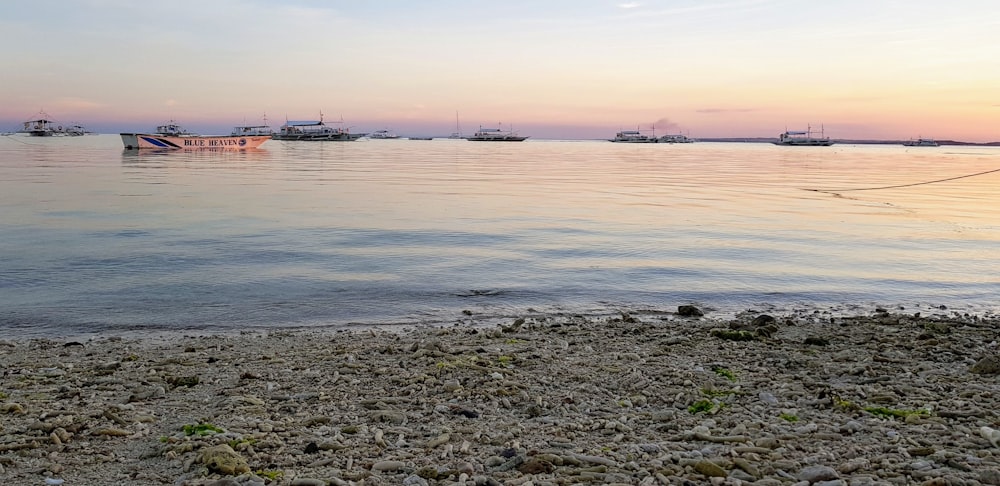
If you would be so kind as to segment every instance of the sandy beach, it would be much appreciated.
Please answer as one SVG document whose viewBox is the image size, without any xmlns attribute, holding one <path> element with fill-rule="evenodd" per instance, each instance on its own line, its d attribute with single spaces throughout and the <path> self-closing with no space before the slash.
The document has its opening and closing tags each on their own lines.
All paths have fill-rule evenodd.
<svg viewBox="0 0 1000 486">
<path fill-rule="evenodd" d="M 0 475 L 6 484 L 338 485 L 755 484 L 910 484 L 949 485 L 1000 484 L 997 317 L 956 314 L 947 310 L 876 309 L 847 316 L 817 311 L 770 314 L 749 312 L 722 320 L 685 306 L 675 310 L 615 312 L 604 315 L 528 315 L 497 324 L 480 322 L 474 314 L 455 326 L 398 330 L 301 330 L 229 335 L 0 341 Z"/>
</svg>

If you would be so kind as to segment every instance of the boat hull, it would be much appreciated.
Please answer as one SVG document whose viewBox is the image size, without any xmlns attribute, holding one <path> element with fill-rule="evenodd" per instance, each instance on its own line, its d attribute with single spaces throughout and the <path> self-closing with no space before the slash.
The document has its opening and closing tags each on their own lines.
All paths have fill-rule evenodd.
<svg viewBox="0 0 1000 486">
<path fill-rule="evenodd" d="M 478 137 L 472 136 L 467 138 L 467 140 L 472 141 L 502 142 L 521 142 L 525 140 L 530 137 L 511 136 L 499 137 Z"/>
<path fill-rule="evenodd" d="M 822 140 L 801 140 L 799 141 L 784 141 L 772 142 L 776 145 L 783 146 L 830 146 L 834 144 L 834 141 Z"/>
<path fill-rule="evenodd" d="M 227 149 L 229 150 L 250 149 L 256 148 L 272 138 L 268 136 L 167 136 L 154 134 L 132 133 L 120 133 L 125 149 L 194 150 L 210 149 L 215 150 Z"/>
<path fill-rule="evenodd" d="M 354 141 L 366 135 L 363 133 L 294 133 L 290 134 L 274 134 L 272 138 L 275 140 L 290 141 Z"/>
</svg>

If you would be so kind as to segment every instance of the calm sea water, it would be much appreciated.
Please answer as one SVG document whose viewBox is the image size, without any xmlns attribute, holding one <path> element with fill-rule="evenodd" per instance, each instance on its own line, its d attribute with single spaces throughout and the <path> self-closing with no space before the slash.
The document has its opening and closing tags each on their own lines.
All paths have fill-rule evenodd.
<svg viewBox="0 0 1000 486">
<path fill-rule="evenodd" d="M 1000 168 L 1000 149 L 971 147 L 910 148 L 899 146 L 778 147 L 762 144 L 629 145 L 595 141 L 540 141 L 506 144 L 453 141 L 366 140 L 350 143 L 269 142 L 255 152 L 125 153 L 117 134 L 57 139 L 0 136 L 0 336 L 24 337 L 181 330 L 206 331 L 282 327 L 453 323 L 468 316 L 514 316 L 531 312 L 601 313 L 622 310 L 670 310 L 690 302 L 723 314 L 744 310 L 841 309 L 851 311 L 879 306 L 985 313 L 1000 309 L 1000 173 L 891 189 L 853 191 L 857 189 L 922 183 Z"/>
</svg>

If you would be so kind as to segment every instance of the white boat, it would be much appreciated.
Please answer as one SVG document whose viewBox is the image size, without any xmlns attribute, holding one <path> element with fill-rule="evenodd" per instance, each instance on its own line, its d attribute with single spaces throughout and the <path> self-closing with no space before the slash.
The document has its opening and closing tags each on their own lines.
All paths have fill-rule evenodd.
<svg viewBox="0 0 1000 486">
<path fill-rule="evenodd" d="M 401 137 L 387 129 L 382 130 L 377 130 L 371 133 L 368 137 L 372 139 L 397 139 Z"/>
<path fill-rule="evenodd" d="M 458 112 L 456 112 L 456 131 L 451 134 L 446 138 L 453 139 L 464 139 L 467 137 L 463 136 L 458 116 Z"/>
<path fill-rule="evenodd" d="M 612 142 L 623 143 L 657 143 L 660 141 L 655 136 L 651 137 L 641 133 L 639 130 L 622 130 L 617 132 L 614 138 L 608 140 Z"/>
<path fill-rule="evenodd" d="M 158 126 L 154 133 L 120 133 L 125 149 L 155 149 L 166 150 L 189 149 L 208 149 L 212 150 L 235 149 L 254 149 L 271 139 L 271 135 L 235 135 L 204 136 L 191 133 L 173 121 L 166 124 Z M 245 127 L 237 127 L 233 129 L 234 133 Z"/>
<path fill-rule="evenodd" d="M 659 143 L 694 143 L 695 139 L 690 138 L 685 135 L 681 134 L 669 134 L 663 136 L 659 138 Z"/>
<path fill-rule="evenodd" d="M 234 127 L 231 133 L 232 136 L 267 136 L 269 137 L 274 135 L 274 131 L 267 123 L 266 113 L 262 119 L 263 123 L 259 125 L 246 125 L 246 121 L 244 119 L 244 125 Z"/>
<path fill-rule="evenodd" d="M 915 140 L 912 139 L 908 141 L 903 143 L 904 146 L 915 147 L 938 147 L 940 144 L 934 140 L 930 139 L 919 138 Z"/>
<path fill-rule="evenodd" d="M 368 134 L 365 133 L 350 133 L 349 130 L 341 127 L 333 127 L 326 125 L 323 121 L 323 114 L 320 113 L 320 121 L 286 121 L 285 125 L 281 126 L 278 133 L 274 134 L 272 138 L 276 140 L 295 141 L 353 141 Z"/>
<path fill-rule="evenodd" d="M 234 128 L 231 134 L 233 136 L 265 136 L 270 137 L 274 135 L 274 132 L 272 128 L 266 125 L 257 125 L 255 126 L 238 126 Z"/>
<path fill-rule="evenodd" d="M 79 125 L 70 125 L 64 126 L 53 120 L 44 111 L 40 111 L 36 119 L 25 121 L 21 129 L 16 133 L 24 133 L 30 136 L 46 137 L 53 136 L 76 136 L 83 135 L 91 133 Z"/>
<path fill-rule="evenodd" d="M 816 132 L 811 131 L 811 126 L 807 126 L 807 131 L 787 131 L 781 134 L 778 140 L 772 143 L 776 145 L 787 146 L 829 146 L 835 143 L 826 137 L 822 127 L 818 137 L 813 136 Z"/>
<path fill-rule="evenodd" d="M 479 130 L 473 135 L 465 138 L 470 141 L 485 141 L 508 142 L 520 142 L 526 140 L 529 136 L 519 136 L 514 130 L 502 130 L 502 128 L 484 128 L 480 126 Z"/>
</svg>

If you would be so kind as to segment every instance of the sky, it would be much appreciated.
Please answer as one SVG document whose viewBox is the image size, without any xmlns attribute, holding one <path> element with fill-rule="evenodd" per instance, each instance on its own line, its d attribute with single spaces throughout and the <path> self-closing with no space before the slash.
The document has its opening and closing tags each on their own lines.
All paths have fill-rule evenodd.
<svg viewBox="0 0 1000 486">
<path fill-rule="evenodd" d="M 266 123 L 276 128 L 288 120 L 341 121 L 357 133 L 387 128 L 401 135 L 447 136 L 459 125 L 466 135 L 481 126 L 511 128 L 534 138 L 611 138 L 618 129 L 655 130 L 655 134 L 683 133 L 695 138 L 732 137 L 775 137 L 780 131 L 822 127 L 828 137 L 844 139 L 907 139 L 920 137 L 978 142 L 1000 141 L 1000 4 L 993 0 L 840 0 L 833 2 L 786 0 L 503 0 L 377 0 L 230 0 L 150 2 L 127 0 L 51 0 L 5 3 L 0 22 L 0 132 L 13 130 L 42 111 L 61 123 L 79 123 L 100 133 L 146 131 L 171 119 L 200 133 L 227 133 L 235 125 Z"/>
</svg>

